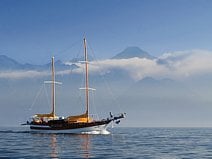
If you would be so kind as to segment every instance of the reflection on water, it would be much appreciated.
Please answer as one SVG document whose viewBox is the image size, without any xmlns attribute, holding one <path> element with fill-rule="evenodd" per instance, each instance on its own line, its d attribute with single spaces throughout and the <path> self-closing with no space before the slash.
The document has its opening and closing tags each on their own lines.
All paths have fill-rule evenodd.
<svg viewBox="0 0 212 159">
<path fill-rule="evenodd" d="M 91 148 L 90 150 L 91 146 L 90 139 L 91 136 L 87 134 L 78 135 L 74 134 L 49 134 L 50 140 L 50 157 L 53 159 L 58 159 L 62 156 L 59 155 L 64 151 L 65 148 L 67 150 L 68 147 L 69 151 L 70 154 L 73 149 L 77 150 L 75 152 L 75 153 L 77 152 L 80 157 L 83 158 L 87 159 L 91 157 L 91 152 L 90 154 Z M 69 139 L 70 141 L 68 145 L 61 144 L 61 142 L 63 143 L 64 141 L 58 141 L 58 139 L 62 140 L 61 139 L 66 141 L 66 144 Z M 75 149 L 74 147 L 75 145 Z M 60 151 L 61 149 L 61 153 Z"/>
<path fill-rule="evenodd" d="M 82 134 L 84 135 L 78 135 L 80 138 L 82 142 L 81 143 L 81 147 L 83 151 L 83 155 L 82 153 L 83 156 L 82 157 L 87 159 L 87 158 L 91 157 L 90 152 L 90 135 L 86 134 Z"/>
<path fill-rule="evenodd" d="M 50 137 L 51 142 L 50 147 L 51 145 L 51 154 L 50 155 L 52 159 L 58 159 L 58 154 L 57 145 L 57 141 L 56 134 L 51 134 L 51 139 Z"/>
</svg>

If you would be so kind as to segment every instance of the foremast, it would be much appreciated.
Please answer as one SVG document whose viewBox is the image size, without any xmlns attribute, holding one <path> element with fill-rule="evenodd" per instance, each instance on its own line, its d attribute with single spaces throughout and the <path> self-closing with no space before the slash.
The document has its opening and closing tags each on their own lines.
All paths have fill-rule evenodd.
<svg viewBox="0 0 212 159">
<path fill-rule="evenodd" d="M 55 93 L 56 91 L 55 84 L 63 84 L 60 82 L 56 82 L 55 79 L 55 70 L 54 57 L 52 57 L 51 66 L 52 80 L 50 81 L 46 81 L 43 83 L 47 83 L 52 85 L 52 109 L 51 113 L 47 114 L 38 114 L 34 115 L 37 117 L 44 118 L 46 118 L 44 117 L 53 119 L 57 118 L 55 111 L 56 103 Z"/>
</svg>

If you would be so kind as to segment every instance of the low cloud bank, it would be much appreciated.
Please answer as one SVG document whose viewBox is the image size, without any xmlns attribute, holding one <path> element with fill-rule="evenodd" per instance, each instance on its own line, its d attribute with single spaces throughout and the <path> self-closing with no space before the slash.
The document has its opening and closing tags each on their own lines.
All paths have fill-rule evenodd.
<svg viewBox="0 0 212 159">
<path fill-rule="evenodd" d="M 90 74 L 101 74 L 103 75 L 108 73 L 115 69 L 124 70 L 129 76 L 135 80 L 140 80 L 146 77 L 161 78 L 182 79 L 194 76 L 198 76 L 203 75 L 208 73 L 212 73 L 212 52 L 203 50 L 193 50 L 189 51 L 179 51 L 166 53 L 156 59 L 135 58 L 125 59 L 110 59 L 98 61 L 91 61 L 89 66 Z M 45 71 L 11 71 L 9 72 L 0 72 L 0 78 L 10 78 L 14 79 L 31 78 L 40 78 L 46 76 L 48 76 L 52 73 Z M 64 75 L 72 73 L 76 73 L 78 74 L 84 72 L 84 64 L 80 63 L 76 64 L 80 67 L 73 70 L 68 70 L 58 71 L 56 75 Z M 65 63 L 70 65 L 73 63 Z"/>
<path fill-rule="evenodd" d="M 14 71 L 16 70 L 12 71 L 0 72 L 0 78 L 15 79 L 31 78 L 35 78 L 47 76 L 49 75 L 49 73 L 44 71 L 43 72 L 35 71 Z"/>
<path fill-rule="evenodd" d="M 189 51 L 181 51 L 166 53 L 156 59 L 135 58 L 125 59 L 111 59 L 99 61 L 98 62 L 92 61 L 89 66 L 91 73 L 98 73 L 105 74 L 109 72 L 114 69 L 120 69 L 124 70 L 135 80 L 139 80 L 146 77 L 161 78 L 182 79 L 194 76 L 202 75 L 208 73 L 212 73 L 212 52 L 207 51 L 203 50 L 193 50 Z M 81 73 L 83 70 L 83 64 L 78 64 L 79 68 L 73 71 L 76 73 Z"/>
</svg>

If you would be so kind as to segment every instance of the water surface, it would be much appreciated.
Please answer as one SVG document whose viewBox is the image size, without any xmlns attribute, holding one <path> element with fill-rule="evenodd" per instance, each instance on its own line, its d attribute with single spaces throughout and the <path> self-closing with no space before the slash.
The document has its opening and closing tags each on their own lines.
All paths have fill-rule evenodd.
<svg viewBox="0 0 212 159">
<path fill-rule="evenodd" d="M 38 158 L 95 158 L 134 158 L 155 159 L 159 158 L 164 159 L 192 159 L 196 158 L 200 159 L 207 158 L 212 158 L 212 128 L 115 128 L 110 130 L 112 134 L 108 135 L 90 135 L 82 134 L 84 135 L 68 134 L 51 134 L 33 133 L 29 131 L 25 131 L 20 128 L 0 128 L 0 158 L 31 158 L 29 159 Z"/>
</svg>

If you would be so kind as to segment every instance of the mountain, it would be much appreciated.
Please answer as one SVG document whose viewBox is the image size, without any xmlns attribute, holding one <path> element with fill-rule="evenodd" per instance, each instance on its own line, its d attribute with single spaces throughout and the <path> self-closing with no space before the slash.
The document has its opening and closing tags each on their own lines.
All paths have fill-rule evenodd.
<svg viewBox="0 0 212 159">
<path fill-rule="evenodd" d="M 166 78 L 162 79 L 157 79 L 150 77 L 145 77 L 145 78 L 138 81 L 133 84 L 128 88 L 130 89 L 126 91 L 124 98 L 130 97 L 131 101 L 129 102 L 133 102 L 133 100 L 137 101 L 137 103 L 145 103 L 145 101 L 150 104 L 153 100 L 156 107 L 157 103 L 161 103 L 165 102 L 164 105 L 174 105 L 181 102 L 177 100 L 185 101 L 184 102 L 185 105 L 186 101 L 191 101 L 198 97 L 194 92 L 188 85 L 183 82 L 178 81 Z"/>
<path fill-rule="evenodd" d="M 141 58 L 154 59 L 154 57 L 149 54 L 145 51 L 144 51 L 138 47 L 129 47 L 127 48 L 123 51 L 122 52 L 117 54 L 116 56 L 112 57 L 112 59 L 127 59 L 136 57 Z"/>
<path fill-rule="evenodd" d="M 62 70 L 73 69 L 77 68 L 79 67 L 74 64 L 70 65 L 68 65 L 64 64 L 61 60 L 57 60 L 56 62 L 55 60 L 55 67 L 58 72 L 58 70 Z M 48 69 L 51 68 L 51 62 L 47 63 L 49 64 L 42 65 L 43 70 L 44 69 Z"/>
<path fill-rule="evenodd" d="M 35 65 L 27 63 L 23 64 L 20 63 L 13 59 L 8 57 L 5 55 L 0 55 L 0 70 L 7 70 L 5 71 L 12 70 L 45 70 L 50 68 L 51 64 L 51 63 L 46 64 L 42 65 Z M 77 68 L 77 66 L 73 64 L 74 65 L 69 66 L 63 63 L 61 62 L 63 61 L 58 60 L 55 62 L 55 66 L 57 69 L 58 70 L 72 69 Z"/>
<path fill-rule="evenodd" d="M 50 61 L 48 64 L 40 65 L 35 65 L 27 63 L 23 64 L 20 63 L 13 59 L 8 57 L 5 55 L 0 55 L 0 70 L 39 70 L 45 70 L 50 68 Z M 113 57 L 111 58 L 114 59 L 127 59 L 135 57 L 142 58 L 153 59 L 154 57 L 142 50 L 138 47 L 129 47 L 125 49 L 125 50 Z M 77 58 L 73 58 L 73 59 L 69 61 L 74 64 L 70 65 L 72 66 L 64 64 L 62 61 L 58 60 L 55 63 L 55 67 L 58 69 L 56 70 L 73 69 L 78 68 L 78 66 L 73 63 L 75 63 L 80 61 L 84 61 L 84 57 L 79 57 Z M 94 59 L 92 58 L 94 57 L 88 56 L 89 61 L 93 61 Z"/>
<path fill-rule="evenodd" d="M 23 66 L 19 63 L 11 58 L 10 58 L 5 55 L 0 55 L 0 70 L 4 70 L 19 69 L 23 69 Z"/>
</svg>

